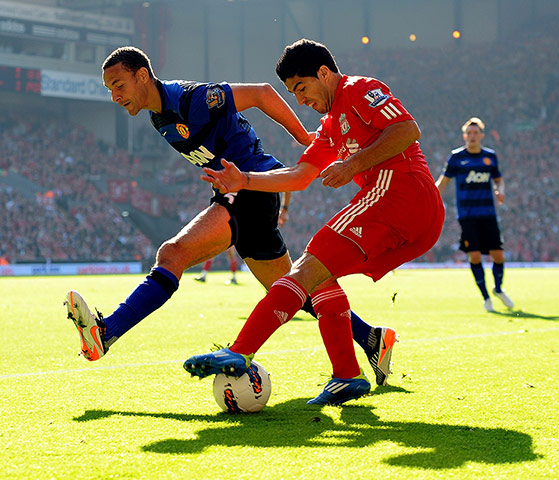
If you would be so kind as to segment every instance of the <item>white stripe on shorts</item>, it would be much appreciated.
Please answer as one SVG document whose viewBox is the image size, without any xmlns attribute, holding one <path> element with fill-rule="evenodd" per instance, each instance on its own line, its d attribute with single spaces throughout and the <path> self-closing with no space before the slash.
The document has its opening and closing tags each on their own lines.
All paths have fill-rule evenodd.
<svg viewBox="0 0 559 480">
<path fill-rule="evenodd" d="M 336 232 L 341 233 L 355 218 L 357 216 L 361 214 L 371 207 L 383 197 L 389 188 L 393 172 L 392 170 L 380 170 L 376 185 L 368 192 L 366 196 L 359 200 L 356 204 L 346 207 L 347 211 L 343 213 L 331 227 Z"/>
</svg>

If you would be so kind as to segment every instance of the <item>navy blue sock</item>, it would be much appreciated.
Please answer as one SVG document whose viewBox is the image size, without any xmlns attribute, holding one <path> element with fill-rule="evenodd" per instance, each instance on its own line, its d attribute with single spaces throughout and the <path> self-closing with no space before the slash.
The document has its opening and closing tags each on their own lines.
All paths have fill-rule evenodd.
<svg viewBox="0 0 559 480">
<path fill-rule="evenodd" d="M 492 271 L 493 273 L 495 284 L 495 291 L 499 293 L 502 291 L 501 288 L 504 275 L 504 264 L 500 263 L 493 263 Z"/>
<path fill-rule="evenodd" d="M 485 301 L 489 296 L 486 288 L 485 279 L 485 275 L 482 263 L 476 264 L 470 263 L 470 266 L 475 279 L 477 285 Z"/>
<path fill-rule="evenodd" d="M 364 321 L 356 314 L 351 310 L 351 325 L 353 334 L 353 338 L 366 352 L 368 348 L 368 340 L 370 332 L 372 327 Z M 310 296 L 308 296 L 305 303 L 301 309 L 311 315 L 315 318 L 317 318 L 313 308 Z"/>
<path fill-rule="evenodd" d="M 353 339 L 363 348 L 368 356 L 372 353 L 369 344 L 368 345 L 369 336 L 373 328 L 373 327 L 360 318 L 357 314 L 351 311 L 351 326 L 353 335 Z"/>
<path fill-rule="evenodd" d="M 317 316 L 312 305 L 312 302 L 310 296 L 307 296 L 306 300 L 301 309 L 302 310 L 308 313 L 316 319 L 318 317 Z"/>
<path fill-rule="evenodd" d="M 179 284 L 178 279 L 169 271 L 161 267 L 156 267 L 149 273 L 144 281 L 136 287 L 126 299 L 110 316 L 104 318 L 106 329 L 105 336 L 105 340 L 109 345 L 166 302 L 177 289 Z"/>
</svg>

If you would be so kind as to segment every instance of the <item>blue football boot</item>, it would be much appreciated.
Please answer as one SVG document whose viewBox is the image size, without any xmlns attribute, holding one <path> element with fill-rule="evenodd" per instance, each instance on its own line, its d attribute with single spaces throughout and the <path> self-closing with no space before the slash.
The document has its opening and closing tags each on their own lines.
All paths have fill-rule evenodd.
<svg viewBox="0 0 559 480">
<path fill-rule="evenodd" d="M 201 378 L 211 375 L 221 373 L 231 376 L 239 377 L 248 371 L 254 354 L 249 355 L 245 355 L 233 352 L 227 348 L 224 348 L 207 354 L 195 355 L 186 360 L 183 365 L 184 369 L 193 376 L 197 376 Z"/>
<path fill-rule="evenodd" d="M 369 393 L 370 391 L 371 385 L 366 376 L 362 370 L 360 375 L 350 379 L 332 378 L 327 384 L 322 392 L 316 397 L 308 401 L 307 404 L 328 405 L 339 405 L 349 400 L 356 399 Z"/>
</svg>

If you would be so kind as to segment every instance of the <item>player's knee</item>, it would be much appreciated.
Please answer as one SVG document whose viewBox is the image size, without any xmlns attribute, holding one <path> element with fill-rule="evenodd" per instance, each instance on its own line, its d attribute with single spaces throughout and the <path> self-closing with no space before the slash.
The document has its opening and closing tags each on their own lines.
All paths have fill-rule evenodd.
<svg viewBox="0 0 559 480">
<path fill-rule="evenodd" d="M 504 255 L 502 250 L 494 250 L 490 252 L 490 254 L 492 258 L 495 263 L 504 263 Z"/>
<path fill-rule="evenodd" d="M 481 262 L 482 261 L 482 257 L 481 252 L 469 252 L 469 255 L 468 253 L 470 263 L 477 264 Z"/>
<path fill-rule="evenodd" d="M 186 263 L 188 263 L 183 247 L 177 242 L 171 239 L 164 242 L 159 248 L 156 255 L 156 264 L 172 270 L 178 269 L 182 272 L 187 267 Z"/>
</svg>

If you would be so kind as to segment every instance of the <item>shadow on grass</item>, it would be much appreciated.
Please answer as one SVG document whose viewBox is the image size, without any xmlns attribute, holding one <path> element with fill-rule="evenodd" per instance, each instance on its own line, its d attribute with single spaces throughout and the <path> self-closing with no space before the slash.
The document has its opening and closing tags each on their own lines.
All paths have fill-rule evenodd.
<svg viewBox="0 0 559 480">
<path fill-rule="evenodd" d="M 494 315 L 513 318 L 539 319 L 555 321 L 559 320 L 559 315 L 542 315 L 533 313 L 525 312 L 520 309 L 518 310 L 514 310 L 506 312 L 501 312 L 495 311 L 490 313 Z"/>
<path fill-rule="evenodd" d="M 362 448 L 380 442 L 393 442 L 404 447 L 422 449 L 422 451 L 392 456 L 382 461 L 388 465 L 429 469 L 447 469 L 460 467 L 469 462 L 500 464 L 531 461 L 541 458 L 533 452 L 532 438 L 528 435 L 514 430 L 472 427 L 465 425 L 436 424 L 415 422 L 381 422 L 368 406 L 346 406 L 342 408 L 340 420 L 335 420 L 315 406 L 306 405 L 306 399 L 296 399 L 270 407 L 257 414 L 234 415 L 223 413 L 212 415 L 137 412 L 104 410 L 89 410 L 73 420 L 80 422 L 99 420 L 116 415 L 126 417 L 148 417 L 185 422 L 199 422 L 203 424 L 194 439 L 171 438 L 147 444 L 142 449 L 147 452 L 177 455 L 200 453 L 212 445 L 235 446 L 247 446 L 265 448 L 297 447 L 324 448 L 343 447 Z"/>
</svg>

